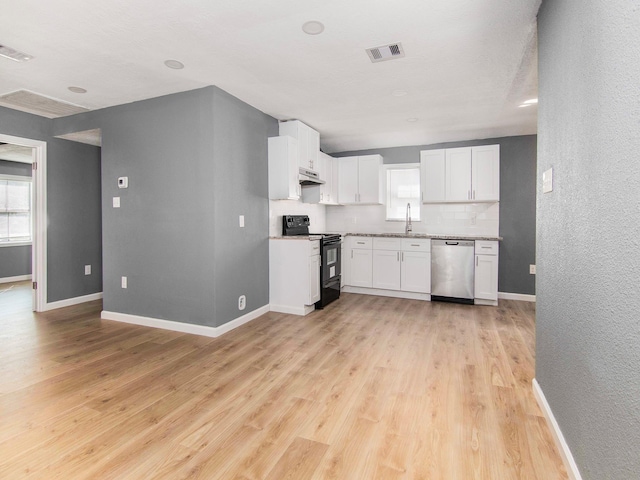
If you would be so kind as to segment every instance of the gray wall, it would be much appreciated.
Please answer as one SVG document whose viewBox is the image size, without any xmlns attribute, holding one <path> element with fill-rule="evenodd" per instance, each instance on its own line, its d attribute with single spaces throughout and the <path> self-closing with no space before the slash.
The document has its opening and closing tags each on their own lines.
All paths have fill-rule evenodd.
<svg viewBox="0 0 640 480">
<path fill-rule="evenodd" d="M 385 164 L 410 163 L 419 162 L 421 150 L 462 147 L 466 146 L 500 144 L 500 149 L 500 234 L 504 239 L 500 244 L 499 279 L 499 291 L 504 292 L 524 294 L 535 294 L 535 276 L 529 274 L 529 264 L 536 264 L 536 252 L 535 248 L 536 228 L 536 135 L 520 136 L 445 143 L 431 145 L 398 147 L 349 152 L 331 153 L 336 157 L 377 153 L 383 156 Z"/>
<path fill-rule="evenodd" d="M 206 88 L 142 101 L 56 120 L 56 134 L 95 128 L 102 128 L 103 227 L 104 275 L 104 310 L 209 326 L 218 326 L 268 303 L 268 253 L 267 134 L 277 132 L 277 121 L 214 87 Z M 129 189 L 118 189 L 116 181 L 119 176 L 129 176 Z M 238 297 L 241 293 L 247 296 L 247 309 L 241 312 L 237 308 Z M 238 227 L 238 214 L 245 214 L 246 226 L 243 230 Z M 112 208 L 113 196 L 121 196 L 121 209 Z M 120 288 L 121 276 L 128 276 L 128 289 Z"/>
<path fill-rule="evenodd" d="M 637 3 L 626 0 L 544 1 L 539 14 L 539 88 L 538 179 L 547 168 L 553 167 L 554 191 L 538 196 L 538 227 L 537 328 L 536 376 L 585 480 L 640 479 L 640 294 L 640 164 L 637 159 L 640 148 L 640 11 Z"/>
<path fill-rule="evenodd" d="M 221 90 L 216 88 L 214 92 L 214 146 L 213 155 L 216 165 L 216 172 L 213 181 L 213 190 L 216 200 L 214 207 L 216 222 L 215 238 L 216 252 L 215 263 L 217 300 L 215 306 L 216 325 L 221 325 L 239 316 L 237 305 L 239 296 L 245 293 L 247 301 L 246 313 L 269 303 L 269 246 L 268 242 L 269 222 L 267 137 L 279 135 L 277 121 Z M 239 215 L 245 215 L 245 228 L 239 228 Z"/>
<path fill-rule="evenodd" d="M 48 286 L 47 301 L 51 302 L 96 293 L 102 291 L 100 216 L 100 152 L 99 148 L 52 137 L 53 121 L 46 118 L 0 107 L 0 133 L 47 142 L 47 209 L 48 223 L 47 280 Z M 84 276 L 84 264 L 92 264 L 92 275 Z"/>
<path fill-rule="evenodd" d="M 11 277 L 29 275 L 31 274 L 31 245 L 21 245 L 23 246 L 0 247 L 0 279 Z M 31 177 L 32 171 L 31 164 L 4 160 L 0 160 L 0 174 Z"/>
</svg>

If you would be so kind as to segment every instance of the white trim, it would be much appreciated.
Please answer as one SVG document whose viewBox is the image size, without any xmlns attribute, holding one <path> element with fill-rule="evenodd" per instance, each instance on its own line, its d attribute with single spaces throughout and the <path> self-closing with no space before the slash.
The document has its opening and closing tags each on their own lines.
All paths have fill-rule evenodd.
<svg viewBox="0 0 640 480">
<path fill-rule="evenodd" d="M 563 462 L 571 480 L 583 480 L 568 445 L 565 440 L 563 435 L 544 394 L 535 377 L 532 382 L 533 393 L 539 406 L 543 412 L 551 431 L 562 458 Z"/>
<path fill-rule="evenodd" d="M 531 302 L 536 302 L 536 295 L 525 294 L 498 292 L 498 298 L 506 300 L 517 300 Z"/>
<path fill-rule="evenodd" d="M 302 316 L 307 315 L 316 309 L 314 305 L 304 305 L 301 307 L 295 307 L 282 305 L 278 305 L 270 304 L 270 311 L 280 313 L 290 314 Z"/>
<path fill-rule="evenodd" d="M 475 298 L 474 301 L 474 305 L 487 306 L 498 306 L 498 302 L 497 300 L 493 300 L 481 299 Z"/>
<path fill-rule="evenodd" d="M 5 247 L 11 247 L 28 246 L 32 245 L 32 241 L 18 241 L 14 242 L 0 242 L 0 248 Z"/>
<path fill-rule="evenodd" d="M 269 305 L 266 305 L 235 319 L 218 327 L 207 326 L 141 316 L 107 311 L 101 311 L 101 317 L 102 319 L 162 329 L 210 337 L 217 337 L 227 332 L 253 320 L 268 312 L 269 312 Z"/>
<path fill-rule="evenodd" d="M 399 291 L 371 288 L 351 286 L 343 286 L 342 291 L 346 293 L 351 293 L 371 295 L 399 298 L 422 300 L 427 301 L 431 301 L 431 295 L 429 294 L 412 292 Z"/>
<path fill-rule="evenodd" d="M 32 183 L 32 176 L 12 175 L 4 174 L 0 174 L 0 180 L 16 181 L 20 181 Z M 25 162 L 21 162 L 13 160 L 7 160 L 11 162 L 23 163 Z"/>
<path fill-rule="evenodd" d="M 91 301 L 103 299 L 103 295 L 102 291 L 97 293 L 91 294 L 83 296 L 66 299 L 45 304 L 43 309 L 39 311 L 48 311 L 56 309 L 75 305 Z"/>
<path fill-rule="evenodd" d="M 9 143 L 34 148 L 33 159 L 21 161 L 24 163 L 37 163 L 37 168 L 32 174 L 32 181 L 35 186 L 33 211 L 32 266 L 32 279 L 38 283 L 38 288 L 34 292 L 34 303 L 33 307 L 35 311 L 47 311 L 47 278 L 46 274 L 47 258 L 47 201 L 46 190 L 47 142 L 9 135 L 0 134 L 0 142 Z"/>
<path fill-rule="evenodd" d="M 9 283 L 19 282 L 24 281 L 31 280 L 32 277 L 31 274 L 27 274 L 29 275 L 21 275 L 17 276 L 7 277 L 0 278 L 0 284 Z"/>
</svg>

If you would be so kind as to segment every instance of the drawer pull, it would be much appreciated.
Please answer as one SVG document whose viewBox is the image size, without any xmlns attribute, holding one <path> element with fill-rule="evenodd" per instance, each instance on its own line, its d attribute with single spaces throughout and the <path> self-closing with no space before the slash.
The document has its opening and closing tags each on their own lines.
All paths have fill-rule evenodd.
<svg viewBox="0 0 640 480">
<path fill-rule="evenodd" d="M 418 244 L 411 244 L 411 246 L 417 247 L 421 246 Z"/>
</svg>

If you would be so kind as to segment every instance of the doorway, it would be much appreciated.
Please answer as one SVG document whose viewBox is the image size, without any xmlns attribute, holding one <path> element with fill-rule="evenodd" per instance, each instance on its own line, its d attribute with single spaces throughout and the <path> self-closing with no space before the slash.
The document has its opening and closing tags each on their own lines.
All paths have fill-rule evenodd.
<svg viewBox="0 0 640 480">
<path fill-rule="evenodd" d="M 32 170 L 32 203 L 31 208 L 32 214 L 31 233 L 31 260 L 32 280 L 34 287 L 32 294 L 32 310 L 37 311 L 45 311 L 47 302 L 46 253 L 47 232 L 46 213 L 46 144 L 47 142 L 8 135 L 0 134 L 0 143 L 30 148 L 32 155 L 21 155 L 11 161 L 32 164 Z"/>
</svg>

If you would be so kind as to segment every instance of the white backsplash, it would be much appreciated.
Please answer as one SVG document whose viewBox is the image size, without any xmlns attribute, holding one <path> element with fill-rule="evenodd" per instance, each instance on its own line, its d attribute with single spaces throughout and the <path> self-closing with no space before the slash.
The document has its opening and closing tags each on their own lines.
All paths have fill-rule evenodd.
<svg viewBox="0 0 640 480">
<path fill-rule="evenodd" d="M 310 228 L 311 232 L 316 232 L 321 233 L 326 231 L 326 205 L 302 203 L 301 201 L 287 200 L 269 200 L 269 236 L 282 236 L 282 215 L 308 215 L 310 219 Z"/>
<path fill-rule="evenodd" d="M 480 203 L 478 204 L 422 204 L 421 209 L 421 221 L 412 221 L 413 233 L 445 235 L 499 236 L 499 203 Z M 385 205 L 368 205 L 366 206 L 326 206 L 326 231 L 345 233 L 404 233 L 405 221 L 385 221 Z"/>
</svg>

